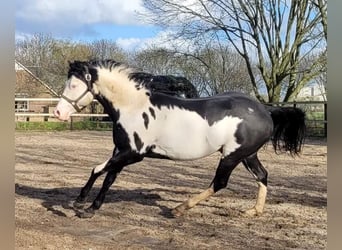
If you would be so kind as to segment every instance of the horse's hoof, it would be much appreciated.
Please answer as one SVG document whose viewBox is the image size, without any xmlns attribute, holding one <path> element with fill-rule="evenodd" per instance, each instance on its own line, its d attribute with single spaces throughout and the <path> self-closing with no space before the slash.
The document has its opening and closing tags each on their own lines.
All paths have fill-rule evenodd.
<svg viewBox="0 0 342 250">
<path fill-rule="evenodd" d="M 69 202 L 64 203 L 63 202 L 62 207 L 66 209 L 72 209 L 70 210 L 74 209 L 74 205 L 73 204 L 74 202 L 73 201 L 69 201 Z"/>
<path fill-rule="evenodd" d="M 86 203 L 87 202 L 83 202 L 75 201 L 73 203 L 73 207 L 76 209 L 83 209 Z"/>
<path fill-rule="evenodd" d="M 184 213 L 185 212 L 180 210 L 182 209 L 180 209 L 177 207 L 171 210 L 171 215 L 172 213 L 173 217 L 179 217 L 183 215 Z"/>
<path fill-rule="evenodd" d="M 96 213 L 92 210 L 87 210 L 87 209 L 83 211 L 79 211 L 76 215 L 80 218 L 92 218 L 95 214 Z"/>
<path fill-rule="evenodd" d="M 244 215 L 247 217 L 254 217 L 258 216 L 262 214 L 262 212 L 258 211 L 254 208 L 251 208 L 251 209 L 244 211 L 243 214 Z"/>
</svg>

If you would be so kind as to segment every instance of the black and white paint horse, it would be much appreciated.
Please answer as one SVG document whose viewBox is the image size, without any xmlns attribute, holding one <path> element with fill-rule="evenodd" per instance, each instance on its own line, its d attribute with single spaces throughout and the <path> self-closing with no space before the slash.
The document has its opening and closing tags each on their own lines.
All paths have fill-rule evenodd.
<svg viewBox="0 0 342 250">
<path fill-rule="evenodd" d="M 95 98 L 101 103 L 113 121 L 113 139 L 115 147 L 111 158 L 94 168 L 88 181 L 82 189 L 73 206 L 81 211 L 78 215 L 82 217 L 92 217 L 96 210 L 100 208 L 105 198 L 106 193 L 115 180 L 119 172 L 126 166 L 141 161 L 146 157 L 179 160 L 191 160 L 204 157 L 218 151 L 222 154 L 213 180 L 207 189 L 201 193 L 192 197 L 172 210 L 173 216 L 178 216 L 221 189 L 227 186 L 228 180 L 235 167 L 241 162 L 257 181 L 259 188 L 255 206 L 245 212 L 249 215 L 259 215 L 263 212 L 267 190 L 267 172 L 258 159 L 257 152 L 265 143 L 271 140 L 276 151 L 288 151 L 292 154 L 299 154 L 303 142 L 305 129 L 304 112 L 296 108 L 279 108 L 266 106 L 241 93 L 231 92 L 204 98 L 185 99 L 151 91 L 146 85 L 148 81 L 141 80 L 140 73 L 125 65 L 111 60 L 92 62 L 84 62 L 76 61 L 71 63 L 64 91 L 54 113 L 60 120 L 68 120 L 71 114 L 84 108 Z M 97 178 L 107 172 L 100 191 L 90 207 L 83 210 L 89 192 Z"/>
</svg>

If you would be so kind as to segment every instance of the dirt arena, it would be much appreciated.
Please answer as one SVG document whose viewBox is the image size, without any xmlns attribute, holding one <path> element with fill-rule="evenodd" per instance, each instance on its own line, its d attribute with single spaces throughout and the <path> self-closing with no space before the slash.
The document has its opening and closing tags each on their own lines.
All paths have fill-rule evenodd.
<svg viewBox="0 0 342 250">
<path fill-rule="evenodd" d="M 118 177 L 106 197 L 104 204 L 92 219 L 79 219 L 69 206 L 87 180 L 93 167 L 101 163 L 111 155 L 113 147 L 111 132 L 80 131 L 76 132 L 15 132 L 16 153 L 15 178 L 15 245 L 16 249 L 162 249 L 327 249 L 327 147 L 325 142 L 308 140 L 300 157 L 292 158 L 286 154 L 275 155 L 270 145 L 260 151 L 259 156 L 269 174 L 269 189 L 264 213 L 261 217 L 247 218 L 240 212 L 254 206 L 258 186 L 252 177 L 242 165 L 238 166 L 232 175 L 228 187 L 189 211 L 181 218 L 170 218 L 170 209 L 208 187 L 213 177 L 220 155 L 216 154 L 196 161 L 178 162 L 166 160 L 146 159 L 142 162 L 125 168 Z M 99 178 L 94 187 L 89 198 L 90 203 L 101 187 L 103 178 Z"/>
</svg>

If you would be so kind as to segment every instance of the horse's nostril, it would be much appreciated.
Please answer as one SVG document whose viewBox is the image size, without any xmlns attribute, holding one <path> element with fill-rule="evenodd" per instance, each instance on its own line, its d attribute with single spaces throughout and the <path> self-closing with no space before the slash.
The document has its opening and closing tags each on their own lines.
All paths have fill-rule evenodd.
<svg viewBox="0 0 342 250">
<path fill-rule="evenodd" d="M 60 114 L 59 110 L 55 110 L 54 113 L 55 116 L 58 117 L 60 116 Z"/>
</svg>

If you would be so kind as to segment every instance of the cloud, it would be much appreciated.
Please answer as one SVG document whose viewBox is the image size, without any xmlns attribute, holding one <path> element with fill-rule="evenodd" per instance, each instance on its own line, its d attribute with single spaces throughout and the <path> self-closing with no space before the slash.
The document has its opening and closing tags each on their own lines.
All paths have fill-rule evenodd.
<svg viewBox="0 0 342 250">
<path fill-rule="evenodd" d="M 144 40 L 144 42 L 141 47 L 141 49 L 143 49 L 149 47 L 156 47 L 173 50 L 184 51 L 188 51 L 188 50 L 193 48 L 194 47 L 193 42 L 192 40 L 184 39 L 180 37 L 176 38 L 171 30 L 164 30 L 162 31 L 161 31 L 154 37 L 149 38 Z"/>
<path fill-rule="evenodd" d="M 102 22 L 120 24 L 131 24 L 139 22 L 134 16 L 135 12 L 143 10 L 141 0 L 129 0 L 131 1 L 113 0 L 109 1 L 103 0 L 92 1 L 78 0 L 69 1 L 71 0 L 46 1 L 34 0 L 23 0 L 17 1 L 16 18 L 24 19 L 28 21 L 43 22 L 49 22 L 53 21 L 58 22 L 64 22 L 67 20 L 71 20 L 76 23 L 85 24 L 92 24 Z"/>
<path fill-rule="evenodd" d="M 145 43 L 146 39 L 134 38 L 118 38 L 116 41 L 116 42 L 118 45 L 119 46 L 125 50 L 134 50 L 138 49 Z"/>
<path fill-rule="evenodd" d="M 44 33 L 49 34 L 56 38 L 68 39 L 78 41 L 91 41 L 103 39 L 115 40 L 121 48 L 129 50 L 139 50 L 155 46 L 167 48 L 171 48 L 170 41 L 168 37 L 169 31 L 161 30 L 154 26 L 146 24 L 137 14 L 145 11 L 143 7 L 142 0 L 132 0 L 128 1 L 122 0 L 95 0 L 91 1 L 79 0 L 60 0 L 52 1 L 30 0 L 18 0 L 16 3 L 16 40 L 23 40 L 28 38 L 37 33 Z M 183 40 L 178 43 L 184 43 Z M 192 0 L 186 0 L 191 2 Z"/>
<path fill-rule="evenodd" d="M 194 47 L 191 40 L 185 40 L 181 38 L 175 39 L 172 35 L 172 31 L 168 30 L 163 30 L 158 32 L 155 36 L 151 37 L 143 38 L 123 38 L 121 37 L 116 40 L 116 43 L 122 48 L 129 51 L 133 51 L 133 50 L 137 51 L 155 47 L 167 49 L 177 49 L 186 51 Z"/>
<path fill-rule="evenodd" d="M 133 38 L 135 37 L 129 38 L 125 38 L 121 37 L 116 40 L 117 44 L 124 49 L 129 50 L 140 50 L 155 46 L 158 47 L 166 48 L 170 48 L 170 44 L 167 38 L 167 36 L 168 32 L 164 31 L 160 31 L 156 36 L 144 38 Z"/>
<path fill-rule="evenodd" d="M 101 24 L 126 25 L 141 25 L 144 23 L 137 17 L 136 13 L 143 11 L 141 0 L 132 0 L 128 1 L 118 0 L 95 0 L 91 1 L 79 0 L 64 0 L 52 1 L 30 0 L 20 0 L 16 2 L 16 28 L 18 33 L 51 33 L 59 35 L 64 34 L 71 37 L 74 33 L 81 34 L 89 33 L 96 36 L 96 31 L 92 25 Z"/>
</svg>

